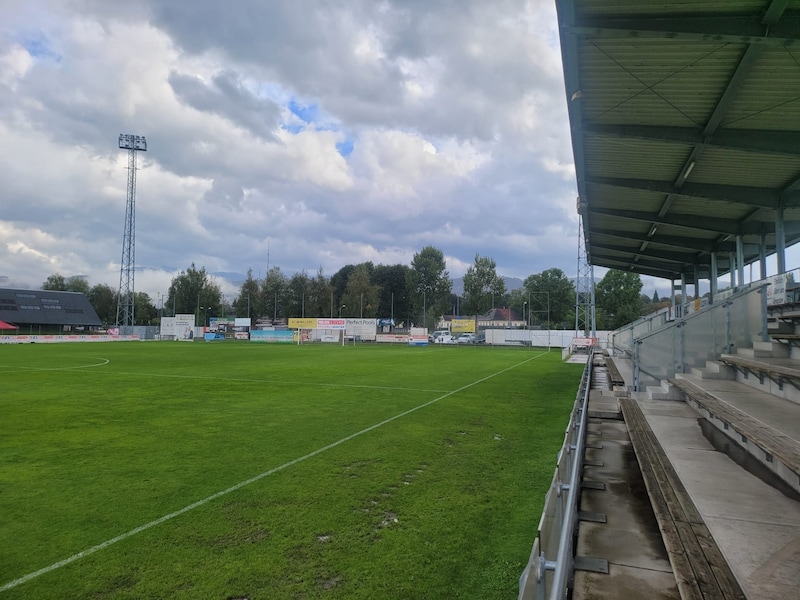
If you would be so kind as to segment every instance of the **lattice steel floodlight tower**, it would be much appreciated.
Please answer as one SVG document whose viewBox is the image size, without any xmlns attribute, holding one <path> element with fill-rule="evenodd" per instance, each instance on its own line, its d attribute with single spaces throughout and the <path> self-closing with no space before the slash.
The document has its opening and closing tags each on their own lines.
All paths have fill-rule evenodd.
<svg viewBox="0 0 800 600">
<path fill-rule="evenodd" d="M 134 290 L 135 252 L 135 198 L 136 176 L 136 152 L 148 150 L 145 137 L 131 134 L 119 134 L 119 148 L 128 150 L 128 168 L 127 197 L 121 262 L 119 290 L 116 317 L 116 326 L 131 326 L 135 325 L 134 316 L 135 295 Z"/>
<path fill-rule="evenodd" d="M 583 223 L 583 213 L 579 197 L 578 202 L 579 221 L 578 242 L 578 269 L 576 283 L 576 306 L 575 311 L 576 319 L 575 326 L 576 336 L 581 334 L 586 337 L 596 337 L 595 300 L 593 266 L 590 262 L 586 248 L 586 241 Z"/>
</svg>

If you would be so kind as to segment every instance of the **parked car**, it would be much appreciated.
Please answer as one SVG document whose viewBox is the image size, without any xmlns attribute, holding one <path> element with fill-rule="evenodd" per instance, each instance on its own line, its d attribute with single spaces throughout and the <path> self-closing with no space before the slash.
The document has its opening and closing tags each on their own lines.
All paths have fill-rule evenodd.
<svg viewBox="0 0 800 600">
<path fill-rule="evenodd" d="M 474 333 L 463 333 L 458 336 L 457 340 L 456 340 L 458 344 L 472 344 L 475 342 L 476 336 Z"/>
</svg>

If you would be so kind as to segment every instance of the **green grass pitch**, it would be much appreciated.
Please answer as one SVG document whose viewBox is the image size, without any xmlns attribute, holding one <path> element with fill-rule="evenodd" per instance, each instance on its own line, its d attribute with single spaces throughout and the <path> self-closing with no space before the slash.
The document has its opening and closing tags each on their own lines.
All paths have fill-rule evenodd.
<svg viewBox="0 0 800 600">
<path fill-rule="evenodd" d="M 509 598 L 517 595 L 518 578 L 526 564 L 583 367 L 560 362 L 560 351 L 451 346 L 303 345 L 160 342 L 0 346 L 0 599 L 61 598 L 124 599 L 161 598 L 277 599 L 284 598 Z"/>
</svg>

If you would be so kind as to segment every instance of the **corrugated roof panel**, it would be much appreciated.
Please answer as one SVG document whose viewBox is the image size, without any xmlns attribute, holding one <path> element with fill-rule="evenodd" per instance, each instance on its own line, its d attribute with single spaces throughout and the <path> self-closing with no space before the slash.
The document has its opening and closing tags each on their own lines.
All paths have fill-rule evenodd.
<svg viewBox="0 0 800 600">
<path fill-rule="evenodd" d="M 608 185 L 590 184 L 589 188 L 592 196 L 591 209 L 611 209 L 644 211 L 658 213 L 665 200 L 665 194 L 661 193 Z"/>
<path fill-rule="evenodd" d="M 574 134 L 578 187 L 588 209 L 584 222 L 592 263 L 661 276 L 695 273 L 695 261 L 703 262 L 716 247 L 722 265 L 727 265 L 736 235 L 744 235 L 746 260 L 755 260 L 763 238 L 770 253 L 775 249 L 775 203 L 784 189 L 800 181 L 800 152 L 793 141 L 800 128 L 800 0 L 680 0 L 657 2 L 638 0 L 557 0 L 569 111 Z M 787 245 L 800 240 L 800 209 L 787 208 L 784 212 Z"/>
<path fill-rule="evenodd" d="M 689 180 L 693 183 L 707 183 L 711 184 L 723 182 L 727 185 L 761 188 L 765 187 L 779 189 L 783 188 L 800 176 L 800 156 L 792 156 L 776 154 L 764 154 L 714 147 L 710 147 L 705 150 L 692 171 Z"/>
<path fill-rule="evenodd" d="M 575 3 L 580 12 L 589 15 L 646 15 L 650 14 L 667 15 L 703 13 L 720 15 L 726 13 L 758 13 L 764 10 L 765 3 L 761 0 L 683 0 L 671 3 L 663 2 L 650 2 L 630 0 L 579 0 Z M 796 4 L 796 0 L 791 0 L 790 4 Z"/>
<path fill-rule="evenodd" d="M 712 214 L 716 215 L 720 218 L 737 220 L 747 217 L 755 208 L 745 204 L 724 202 L 694 197 L 676 196 L 670 208 L 669 215 L 674 216 L 690 216 L 707 217 Z"/>
<path fill-rule="evenodd" d="M 656 179 L 660 180 L 673 181 L 683 166 L 691 150 L 687 145 L 674 144 L 638 139 L 607 139 L 594 137 L 586 140 L 584 144 L 587 153 L 586 170 L 590 176 Z"/>
<path fill-rule="evenodd" d="M 759 129 L 800 131 L 800 46 L 788 46 L 779 48 L 766 48 L 762 49 L 755 68 L 744 83 L 723 120 L 722 126 L 741 129 Z"/>
<path fill-rule="evenodd" d="M 656 124 L 668 123 L 683 126 L 700 126 L 714 109 L 742 53 L 742 48 L 727 44 L 717 44 L 710 48 L 707 43 L 695 42 L 674 43 L 668 40 L 640 40 L 633 43 L 620 40 L 593 40 L 582 44 L 581 69 L 582 73 L 581 94 L 584 121 L 589 123 Z"/>
</svg>

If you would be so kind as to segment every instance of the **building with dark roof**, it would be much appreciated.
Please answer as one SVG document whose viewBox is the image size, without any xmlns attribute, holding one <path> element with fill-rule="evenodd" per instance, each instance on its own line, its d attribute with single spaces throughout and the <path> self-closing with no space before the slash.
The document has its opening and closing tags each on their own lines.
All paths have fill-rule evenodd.
<svg viewBox="0 0 800 600">
<path fill-rule="evenodd" d="M 102 323 L 85 294 L 77 292 L 13 289 L 0 288 L 0 320 L 18 327 L 21 333 L 32 329 L 52 331 L 56 329 L 62 330 L 74 327 L 99 327 Z"/>
</svg>

